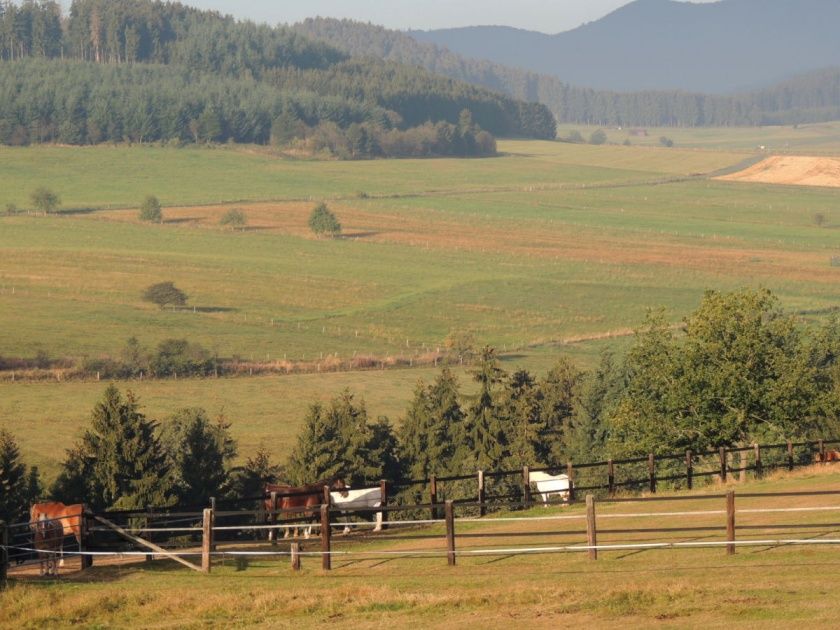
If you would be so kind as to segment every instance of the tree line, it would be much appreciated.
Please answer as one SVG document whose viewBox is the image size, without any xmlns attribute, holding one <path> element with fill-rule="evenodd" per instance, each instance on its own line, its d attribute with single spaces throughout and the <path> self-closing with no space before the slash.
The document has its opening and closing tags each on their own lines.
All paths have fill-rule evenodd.
<svg viewBox="0 0 840 630">
<path fill-rule="evenodd" d="M 554 119 L 547 108 L 435 75 L 422 69 L 368 59 L 351 59 L 347 54 L 288 29 L 257 25 L 176 4 L 139 0 L 74 0 L 65 19 L 56 3 L 29 0 L 18 5 L 12 2 L 0 3 L 0 73 L 1 94 L 0 142 L 10 144 L 49 142 L 80 144 L 129 141 L 222 142 L 270 143 L 274 122 L 297 123 L 296 138 L 307 138 L 322 126 L 347 132 L 351 124 L 366 124 L 369 136 L 403 133 L 402 144 L 415 139 L 406 131 L 432 123 L 458 124 L 462 110 L 471 110 L 476 125 L 490 134 L 554 137 Z M 366 151 L 366 156 L 389 155 L 388 149 L 401 143 L 381 141 L 375 151 Z M 446 146 L 442 154 L 463 155 L 463 147 Z"/>
<path fill-rule="evenodd" d="M 645 91 L 625 93 L 573 86 L 556 77 L 535 73 L 482 60 L 466 58 L 436 45 L 415 40 L 410 35 L 369 24 L 329 18 L 308 19 L 293 27 L 297 32 L 319 40 L 355 56 L 371 56 L 408 65 L 417 65 L 437 74 L 506 94 L 521 101 L 542 103 L 547 106 L 559 122 L 608 126 L 665 126 L 682 127 L 792 124 L 833 120 L 840 117 L 840 69 L 829 69 L 801 76 L 768 88 L 731 95 L 698 94 L 681 91 Z"/>
<path fill-rule="evenodd" d="M 623 358 L 605 352 L 596 368 L 585 372 L 563 357 L 541 378 L 525 370 L 505 371 L 492 347 L 481 349 L 468 373 L 476 389 L 466 394 L 452 370 L 444 367 L 432 382 L 420 381 L 397 428 L 385 417 L 372 418 L 365 403 L 347 390 L 325 404 L 311 404 L 285 467 L 274 466 L 262 451 L 237 468 L 232 464 L 237 451 L 227 420 L 210 421 L 202 409 L 184 409 L 161 425 L 143 416 L 135 397 L 110 386 L 93 411 L 90 428 L 68 453 L 50 493 L 65 502 L 84 500 L 96 508 L 132 509 L 149 505 L 200 504 L 211 496 L 254 496 L 265 481 L 278 478 L 298 484 L 339 474 L 355 487 L 382 479 L 405 480 L 520 468 L 524 465 L 554 467 L 617 458 L 744 446 L 838 435 L 840 424 L 840 319 L 806 327 L 782 311 L 776 297 L 766 290 L 747 290 L 729 294 L 709 292 L 679 333 L 666 324 L 660 313 L 653 313 Z M 0 440 L 0 476 L 13 472 L 14 480 L 0 479 L 21 501 L 40 485 L 22 466 L 13 439 L 5 433 Z M 420 494 L 408 489 L 402 499 L 421 499 Z M 513 493 L 519 481 L 500 481 Z"/>
</svg>

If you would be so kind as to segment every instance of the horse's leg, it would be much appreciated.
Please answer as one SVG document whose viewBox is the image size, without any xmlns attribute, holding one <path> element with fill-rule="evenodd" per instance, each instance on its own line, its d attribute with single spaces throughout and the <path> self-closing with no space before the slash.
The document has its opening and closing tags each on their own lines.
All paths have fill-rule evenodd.
<svg viewBox="0 0 840 630">
<path fill-rule="evenodd" d="M 374 532 L 381 532 L 383 527 L 383 512 L 377 512 L 375 516 L 375 525 Z"/>
</svg>

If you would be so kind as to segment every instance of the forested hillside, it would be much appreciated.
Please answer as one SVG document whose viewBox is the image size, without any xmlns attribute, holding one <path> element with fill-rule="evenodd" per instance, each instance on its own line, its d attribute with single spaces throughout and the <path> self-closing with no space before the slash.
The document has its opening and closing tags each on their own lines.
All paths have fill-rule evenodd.
<svg viewBox="0 0 840 630">
<path fill-rule="evenodd" d="M 840 64 L 840 41 L 835 33 L 840 22 L 840 4 L 834 0 L 723 0 L 715 2 L 689 2 L 670 0 L 635 0 L 600 19 L 566 32 L 553 35 L 497 26 L 483 26 L 410 33 L 417 39 L 446 47 L 459 54 L 554 76 L 572 84 L 604 90 L 634 91 L 647 90 L 672 90 L 724 94 L 761 88 L 797 75 Z"/>
<path fill-rule="evenodd" d="M 788 124 L 825 121 L 840 117 L 840 69 L 821 70 L 762 90 L 735 95 L 708 95 L 675 90 L 667 91 L 615 92 L 573 86 L 556 77 L 462 56 L 432 43 L 418 41 L 408 34 L 373 25 L 345 20 L 317 18 L 293 26 L 295 31 L 320 40 L 353 56 L 369 56 L 401 63 L 421 66 L 431 72 L 505 93 L 515 98 L 545 104 L 560 122 L 612 126 L 676 126 L 680 127 Z"/>
<path fill-rule="evenodd" d="M 367 157 L 381 155 L 476 155 L 496 152 L 492 134 L 545 138 L 554 138 L 555 122 L 547 108 L 432 74 L 425 70 L 372 59 L 361 60 L 288 29 L 257 25 L 176 4 L 144 0 L 74 0 L 66 17 L 57 2 L 0 3 L 0 143 L 60 142 L 78 144 L 112 141 L 247 142 L 282 144 L 313 151 L 327 150 L 342 157 Z"/>
</svg>

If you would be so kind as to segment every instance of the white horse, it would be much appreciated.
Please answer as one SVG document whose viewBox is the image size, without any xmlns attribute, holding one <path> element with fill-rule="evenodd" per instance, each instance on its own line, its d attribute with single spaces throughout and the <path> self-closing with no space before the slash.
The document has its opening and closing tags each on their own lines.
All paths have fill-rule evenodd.
<svg viewBox="0 0 840 630">
<path fill-rule="evenodd" d="M 568 503 L 570 495 L 570 482 L 569 477 L 565 474 L 553 475 L 543 472 L 529 472 L 529 482 L 535 485 L 542 501 L 544 502 L 544 507 L 548 507 L 549 500 L 553 496 L 559 496 L 564 502 Z"/>
<path fill-rule="evenodd" d="M 348 496 L 343 496 L 338 492 L 331 492 L 331 500 L 334 507 L 340 510 L 362 510 L 382 507 L 382 499 L 380 487 L 375 488 L 355 489 L 346 490 Z M 383 512 L 377 512 L 375 518 L 375 525 L 374 532 L 379 532 L 382 530 L 383 518 Z M 345 535 L 350 532 L 350 524 L 346 523 L 344 531 Z"/>
</svg>

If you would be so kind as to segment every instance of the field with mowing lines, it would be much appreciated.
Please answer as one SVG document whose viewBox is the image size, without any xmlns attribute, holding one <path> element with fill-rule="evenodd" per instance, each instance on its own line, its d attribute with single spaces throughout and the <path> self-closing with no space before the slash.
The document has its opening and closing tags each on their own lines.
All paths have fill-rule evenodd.
<svg viewBox="0 0 840 630">
<path fill-rule="evenodd" d="M 386 625 L 458 628 L 520 624 L 538 628 L 554 628 L 561 624 L 614 628 L 638 627 L 787 628 L 796 623 L 834 626 L 840 557 L 837 547 L 743 547 L 730 557 L 721 549 L 663 550 L 601 552 L 596 563 L 581 553 L 532 556 L 460 557 L 458 566 L 450 569 L 442 557 L 405 559 L 335 559 L 332 573 L 322 573 L 318 559 L 305 558 L 301 574 L 293 575 L 286 560 L 252 559 L 247 567 L 230 562 L 215 567 L 211 576 L 201 576 L 166 562 L 97 566 L 84 575 L 68 575 L 57 581 L 29 579 L 13 583 L 10 591 L 0 594 L 0 623 L 12 627 L 71 626 L 82 620 L 88 624 L 107 627 L 205 627 L 209 625 L 316 627 L 329 623 L 336 627 L 371 628 Z M 811 468 L 799 473 L 731 486 L 738 494 L 840 489 L 840 473 Z M 456 531 L 495 536 L 473 540 L 482 546 L 531 544 L 509 534 L 543 528 L 548 539 L 555 528 L 573 528 L 570 524 L 533 523 L 463 523 Z M 651 504 L 599 505 L 603 528 L 682 527 L 701 524 L 697 518 L 667 517 L 656 520 L 602 518 L 614 513 L 650 512 Z M 791 514 L 747 514 L 738 518 L 740 524 L 829 523 L 836 520 L 829 511 Z M 836 497 L 809 497 L 790 499 L 735 499 L 740 508 L 829 506 L 836 504 Z M 375 541 L 341 546 L 356 550 L 383 551 L 422 546 L 442 548 L 442 539 L 409 542 Z M 598 539 L 603 544 L 620 538 L 688 540 L 724 537 L 721 531 L 708 533 L 608 535 Z M 710 500 L 653 503 L 657 512 L 709 510 L 723 507 Z M 804 537 L 801 530 L 773 529 L 775 537 Z M 510 516 L 547 516 L 561 511 L 539 509 Z M 724 516 L 703 516 L 703 524 L 723 526 Z M 832 526 L 812 530 L 810 535 L 833 536 Z M 738 533 L 738 537 L 766 537 L 764 530 Z M 581 542 L 581 534 L 565 538 L 570 545 Z M 582 508 L 574 507 L 561 513 L 574 515 Z"/>
<path fill-rule="evenodd" d="M 602 338 L 638 327 L 650 307 L 666 306 L 672 322 L 696 308 L 704 290 L 764 286 L 776 291 L 790 311 L 826 312 L 838 304 L 840 269 L 830 263 L 840 253 L 838 191 L 712 181 L 702 176 L 742 163 L 746 155 L 733 152 L 509 141 L 500 143 L 502 157 L 483 160 L 407 160 L 356 162 L 319 162 L 282 159 L 263 150 L 232 147 L 181 150 L 147 147 L 0 149 L 0 199 L 25 207 L 28 192 L 37 185 L 53 186 L 71 210 L 58 216 L 0 216 L 0 355 L 84 358 L 117 354 L 131 335 L 150 348 L 167 337 L 185 337 L 224 357 L 260 360 L 318 360 L 329 355 L 414 356 L 439 347 L 450 331 L 466 331 L 509 354 L 509 364 L 544 372 L 561 352 L 571 351 L 581 365 L 591 365 L 608 341 L 564 347 L 564 342 Z M 287 455 L 307 404 L 350 387 L 368 400 L 371 414 L 400 417 L 418 376 L 430 371 L 277 377 L 252 381 L 160 382 L 133 385 L 156 418 L 179 407 L 200 405 L 229 416 L 246 455 L 263 440 L 280 457 Z M 46 424 L 67 444 L 83 425 L 104 384 L 68 383 L 39 385 L 0 383 L 0 425 L 18 433 L 26 457 L 52 471 L 61 453 L 38 444 L 38 434 Z M 139 299 L 144 287 L 167 279 L 186 291 L 196 311 L 164 312 Z M 344 239 L 314 240 L 305 225 L 313 203 L 302 199 L 327 199 L 343 224 Z M 163 225 L 140 224 L 133 208 L 146 193 L 158 194 L 166 205 Z M 219 216 L 235 204 L 218 204 L 220 199 L 237 199 L 250 224 L 243 231 L 220 228 Z"/>
</svg>

